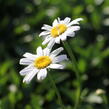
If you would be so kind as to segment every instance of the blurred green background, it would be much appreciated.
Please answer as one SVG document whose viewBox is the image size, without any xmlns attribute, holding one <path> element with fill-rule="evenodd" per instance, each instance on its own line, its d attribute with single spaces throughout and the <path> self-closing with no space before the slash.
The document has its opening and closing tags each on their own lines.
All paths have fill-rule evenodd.
<svg viewBox="0 0 109 109">
<path fill-rule="evenodd" d="M 58 17 L 62 19 L 68 16 L 72 18 L 72 20 L 76 18 L 81 17 L 85 20 L 81 22 L 81 31 L 77 32 L 75 37 L 69 40 L 67 40 L 72 48 L 78 62 L 78 67 L 81 73 L 81 77 L 83 81 L 82 85 L 83 85 L 81 97 L 81 104 L 78 109 L 109 109 L 109 0 L 0 0 L 0 109 L 61 109 L 58 103 L 57 97 L 51 83 L 47 77 L 44 81 L 38 83 L 36 77 L 32 80 L 30 84 L 26 84 L 22 83 L 23 77 L 20 76 L 19 71 L 25 67 L 20 65 L 19 64 L 19 60 L 25 52 L 35 53 L 36 48 L 41 45 L 42 39 L 37 36 L 41 31 L 41 27 L 45 24 L 51 25 L 54 19 Z M 65 70 L 52 70 L 49 72 L 52 75 L 61 94 L 63 102 L 67 109 L 73 109 L 77 84 L 77 79 L 76 81 L 75 73 L 71 71 L 71 66 L 70 62 L 65 64 L 67 65 Z M 57 44 L 54 48 L 61 46 Z"/>
</svg>

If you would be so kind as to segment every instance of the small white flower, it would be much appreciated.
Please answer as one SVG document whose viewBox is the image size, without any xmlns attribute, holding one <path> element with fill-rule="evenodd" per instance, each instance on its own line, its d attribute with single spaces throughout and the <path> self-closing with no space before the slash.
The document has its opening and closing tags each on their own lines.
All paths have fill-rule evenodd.
<svg viewBox="0 0 109 109">
<path fill-rule="evenodd" d="M 62 62 L 60 61 L 67 60 L 67 56 L 63 54 L 64 55 L 59 55 L 58 57 L 58 54 L 64 49 L 61 47 L 51 52 L 49 48 L 42 49 L 41 47 L 38 47 L 36 51 L 38 53 L 36 54 L 26 53 L 22 56 L 24 56 L 24 58 L 20 59 L 20 64 L 24 65 L 28 65 L 27 67 L 20 71 L 20 74 L 23 76 L 25 76 L 23 80 L 23 82 L 29 83 L 37 73 L 37 79 L 40 81 L 44 79 L 47 75 L 47 70 L 48 68 L 55 69 L 62 69 L 65 67 L 62 65 L 58 63 Z"/>
<path fill-rule="evenodd" d="M 60 20 L 60 18 L 54 20 L 53 24 L 51 25 L 53 26 L 51 26 L 44 24 L 45 25 L 41 28 L 46 31 L 41 32 L 39 36 L 44 36 L 45 38 L 45 39 L 42 44 L 44 45 L 52 41 L 53 42 L 54 40 L 54 42 L 59 44 L 60 42 L 60 40 L 65 41 L 67 38 L 67 36 L 72 37 L 76 36 L 75 35 L 75 31 L 78 31 L 80 28 L 80 26 L 76 26 L 80 23 L 78 22 L 84 19 L 80 18 L 78 18 L 72 21 L 71 22 L 71 18 L 67 17 L 63 20 Z"/>
</svg>

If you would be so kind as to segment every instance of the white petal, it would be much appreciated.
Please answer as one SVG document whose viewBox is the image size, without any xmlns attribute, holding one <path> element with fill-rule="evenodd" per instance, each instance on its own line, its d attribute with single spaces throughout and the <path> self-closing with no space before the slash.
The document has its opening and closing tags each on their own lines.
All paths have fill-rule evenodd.
<svg viewBox="0 0 109 109">
<path fill-rule="evenodd" d="M 67 35 L 67 36 L 72 37 L 76 36 L 75 35 L 75 33 L 73 32 L 68 34 Z"/>
<path fill-rule="evenodd" d="M 57 63 L 65 60 L 68 60 L 67 55 L 60 55 L 56 57 L 55 57 L 53 61 L 53 63 Z"/>
<path fill-rule="evenodd" d="M 29 83 L 37 73 L 39 70 L 38 69 L 34 69 L 26 75 L 23 80 L 23 82 Z"/>
<path fill-rule="evenodd" d="M 48 43 L 52 38 L 53 37 L 48 37 L 50 38 L 46 38 L 42 43 L 42 45 L 44 45 Z"/>
<path fill-rule="evenodd" d="M 53 23 L 53 26 L 57 26 L 55 25 L 59 24 L 56 18 Z"/>
<path fill-rule="evenodd" d="M 39 37 L 41 36 L 45 36 L 51 33 L 48 31 L 44 31 L 40 33 L 39 36 Z"/>
<path fill-rule="evenodd" d="M 62 50 L 63 52 L 63 47 L 61 47 L 57 49 L 52 52 L 51 52 L 50 56 L 51 55 L 57 56 Z"/>
<path fill-rule="evenodd" d="M 59 64 L 50 64 L 49 68 L 54 69 L 64 69 L 64 66 Z"/>
<path fill-rule="evenodd" d="M 67 38 L 66 34 L 64 32 L 60 37 L 62 41 L 65 41 Z"/>
<path fill-rule="evenodd" d="M 43 78 L 44 80 L 47 75 L 47 70 L 46 69 L 42 69 L 38 72 L 37 77 L 37 78 L 40 82 L 41 80 L 42 82 Z"/>
<path fill-rule="evenodd" d="M 58 44 L 60 44 L 60 37 L 56 37 L 58 38 L 55 38 L 55 42 Z"/>
<path fill-rule="evenodd" d="M 80 30 L 80 26 L 73 26 L 71 27 L 72 31 L 76 31 Z"/>
<path fill-rule="evenodd" d="M 43 56 L 43 52 L 42 47 L 39 46 L 37 49 L 37 55 L 39 56 Z"/>
<path fill-rule="evenodd" d="M 50 25 L 44 24 L 44 27 L 51 29 L 52 27 Z"/>
<path fill-rule="evenodd" d="M 58 21 L 60 24 L 60 20 L 61 21 L 59 17 L 58 16 Z"/>
<path fill-rule="evenodd" d="M 82 18 L 78 18 L 74 20 L 69 23 L 68 26 L 74 25 L 75 24 L 79 24 L 79 20 L 80 21 L 84 20 Z"/>
<path fill-rule="evenodd" d="M 62 20 L 61 19 L 60 24 L 65 24 L 64 20 Z"/>
<path fill-rule="evenodd" d="M 21 61 L 19 63 L 22 65 L 30 65 L 33 61 L 27 58 L 23 58 L 19 60 Z"/>
<path fill-rule="evenodd" d="M 50 52 L 50 49 L 48 48 L 46 48 L 42 51 L 44 52 L 44 56 L 49 56 Z"/>
<path fill-rule="evenodd" d="M 70 28 L 66 30 L 68 31 L 64 32 L 66 33 L 66 36 L 74 37 L 75 36 L 75 32 L 71 30 L 73 29 Z"/>
<path fill-rule="evenodd" d="M 36 59 L 37 57 L 37 55 L 32 54 L 27 52 L 27 54 L 26 52 L 23 56 L 32 60 Z"/>
<path fill-rule="evenodd" d="M 71 26 L 73 27 L 69 27 L 66 32 L 65 31 L 66 36 L 74 37 L 75 35 L 74 31 L 76 31 L 80 30 L 80 26 Z"/>
<path fill-rule="evenodd" d="M 52 49 L 52 47 L 53 47 L 55 43 L 55 39 L 53 37 L 48 44 L 47 47 L 47 48 Z"/>
<path fill-rule="evenodd" d="M 69 24 L 69 23 L 71 19 L 72 18 L 66 17 L 64 20 L 65 24 Z"/>
<path fill-rule="evenodd" d="M 30 65 L 26 67 L 19 72 L 21 76 L 22 74 L 22 76 L 25 75 L 33 70 L 34 67 L 31 65 Z"/>
<path fill-rule="evenodd" d="M 48 25 L 44 24 L 44 26 L 40 29 L 43 29 L 49 31 L 50 31 L 52 27 Z"/>
</svg>

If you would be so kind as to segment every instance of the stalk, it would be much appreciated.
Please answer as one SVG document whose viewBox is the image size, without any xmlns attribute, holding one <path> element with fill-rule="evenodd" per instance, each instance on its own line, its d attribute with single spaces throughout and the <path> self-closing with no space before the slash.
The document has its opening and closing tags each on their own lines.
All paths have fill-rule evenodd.
<svg viewBox="0 0 109 109">
<path fill-rule="evenodd" d="M 56 86 L 56 85 L 50 73 L 48 73 L 49 78 L 53 86 L 57 96 L 59 101 L 59 103 L 62 108 L 62 109 L 66 109 L 64 105 L 63 104 L 62 99 L 57 87 Z"/>
<path fill-rule="evenodd" d="M 76 98 L 75 102 L 74 109 L 78 109 L 80 104 L 80 100 L 81 90 L 81 84 L 82 82 L 80 77 L 80 73 L 78 68 L 76 59 L 72 51 L 72 50 L 67 42 L 66 40 L 66 42 L 62 42 L 71 60 L 73 70 L 72 68 L 73 71 L 74 69 L 76 77 L 78 82 L 77 93 L 76 94 Z"/>
</svg>

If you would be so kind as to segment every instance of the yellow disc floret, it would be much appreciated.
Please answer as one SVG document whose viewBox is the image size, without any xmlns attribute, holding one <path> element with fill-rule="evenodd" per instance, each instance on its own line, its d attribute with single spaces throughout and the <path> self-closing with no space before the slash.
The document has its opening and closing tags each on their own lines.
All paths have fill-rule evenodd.
<svg viewBox="0 0 109 109">
<path fill-rule="evenodd" d="M 53 27 L 51 30 L 51 36 L 55 38 L 56 37 L 57 37 L 66 31 L 67 28 L 65 24 L 58 24 L 58 25 Z"/>
<path fill-rule="evenodd" d="M 38 68 L 38 69 L 42 69 L 46 67 L 50 64 L 51 64 L 52 61 L 49 56 L 41 56 L 37 58 L 34 62 L 34 66 Z"/>
</svg>

